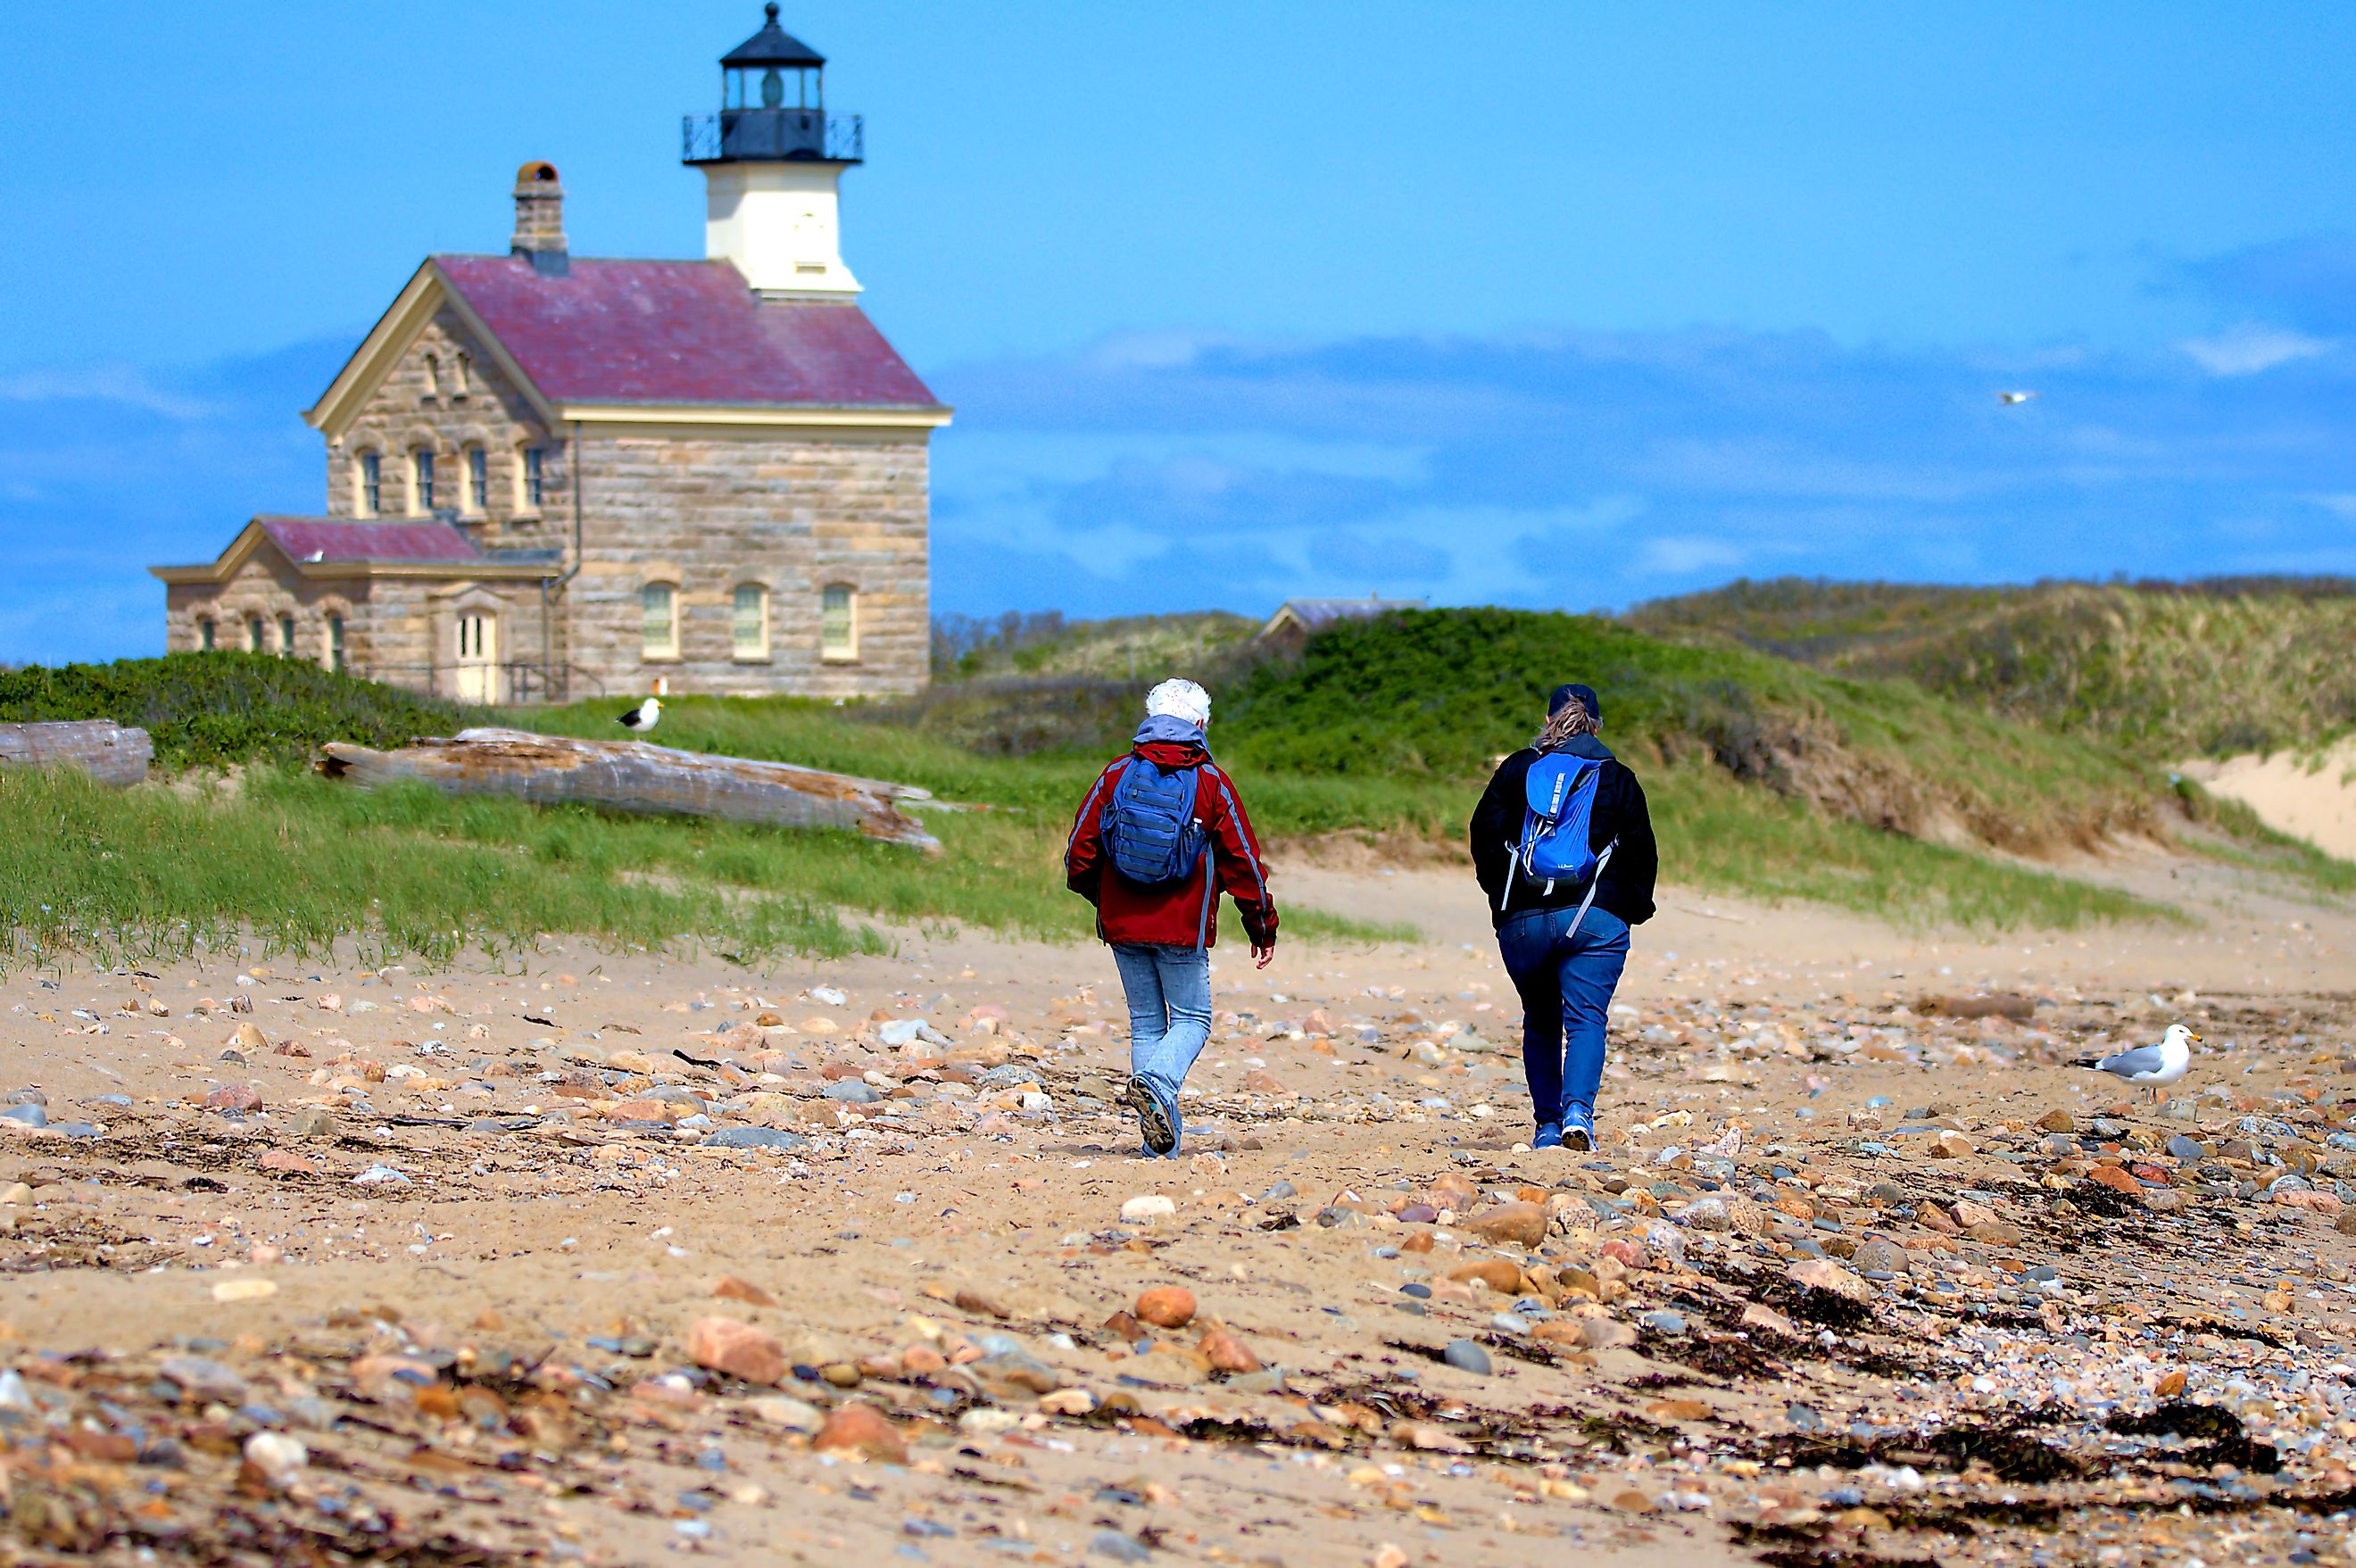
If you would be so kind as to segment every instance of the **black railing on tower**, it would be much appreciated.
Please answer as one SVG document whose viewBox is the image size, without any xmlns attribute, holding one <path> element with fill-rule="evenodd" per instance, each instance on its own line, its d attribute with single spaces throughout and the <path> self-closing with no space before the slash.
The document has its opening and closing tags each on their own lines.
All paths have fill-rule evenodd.
<svg viewBox="0 0 2356 1568">
<path fill-rule="evenodd" d="M 863 162 L 863 117 L 858 114 L 830 115 L 816 109 L 727 109 L 710 114 L 682 117 L 682 161 L 686 163 L 775 160 L 857 163 Z"/>
</svg>

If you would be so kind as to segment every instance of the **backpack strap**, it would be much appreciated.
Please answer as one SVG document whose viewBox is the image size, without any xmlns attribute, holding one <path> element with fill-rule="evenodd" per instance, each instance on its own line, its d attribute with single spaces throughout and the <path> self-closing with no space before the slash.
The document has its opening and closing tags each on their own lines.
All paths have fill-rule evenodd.
<svg viewBox="0 0 2356 1568">
<path fill-rule="evenodd" d="M 1596 867 L 1589 881 L 1587 891 L 1570 925 L 1566 931 L 1562 940 L 1567 941 L 1577 934 L 1600 886 L 1602 876 L 1617 843 L 1616 837 L 1598 857 Z"/>
<path fill-rule="evenodd" d="M 1195 948 L 1199 952 L 1207 947 L 1207 934 L 1218 892 L 1215 875 L 1215 850 L 1214 838 L 1205 837 L 1203 865 L 1205 881 L 1205 892 L 1199 918 Z"/>
</svg>

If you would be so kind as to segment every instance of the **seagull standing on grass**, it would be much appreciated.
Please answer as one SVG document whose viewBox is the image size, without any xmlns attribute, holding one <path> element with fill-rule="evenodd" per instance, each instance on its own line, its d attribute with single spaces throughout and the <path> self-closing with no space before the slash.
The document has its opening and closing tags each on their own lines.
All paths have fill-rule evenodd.
<svg viewBox="0 0 2356 1568">
<path fill-rule="evenodd" d="M 2202 1038 L 2182 1023 L 2170 1025 L 2159 1044 L 2142 1047 L 2101 1058 L 2083 1058 L 2072 1065 L 2102 1071 L 2150 1089 L 2156 1100 L 2161 1087 L 2181 1079 L 2189 1069 L 2192 1045 L 2201 1043 Z"/>
<path fill-rule="evenodd" d="M 636 707 L 619 715 L 616 722 L 635 734 L 643 734 L 654 728 L 659 721 L 661 704 L 659 698 L 649 696 Z"/>
</svg>

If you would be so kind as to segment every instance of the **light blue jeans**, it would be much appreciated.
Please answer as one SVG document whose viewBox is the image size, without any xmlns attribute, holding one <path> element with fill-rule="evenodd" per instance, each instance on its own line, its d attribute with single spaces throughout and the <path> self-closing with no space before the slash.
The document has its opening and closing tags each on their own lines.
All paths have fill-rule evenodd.
<svg viewBox="0 0 2356 1568">
<path fill-rule="evenodd" d="M 1629 953 L 1630 929 L 1618 917 L 1591 907 L 1574 935 L 1566 935 L 1577 911 L 1573 908 L 1537 910 L 1511 916 L 1496 929 L 1501 956 L 1524 1004 L 1524 1062 L 1537 1124 L 1560 1126 L 1574 1107 L 1590 1120 L 1605 1059 L 1608 1011 Z"/>
<path fill-rule="evenodd" d="M 1179 1130 L 1178 1095 L 1186 1075 L 1206 1045 L 1213 1021 L 1207 950 L 1153 944 L 1114 944 L 1111 950 L 1123 985 L 1130 1017 L 1132 1074 L 1144 1079 L 1161 1100 L 1174 1131 Z"/>
</svg>

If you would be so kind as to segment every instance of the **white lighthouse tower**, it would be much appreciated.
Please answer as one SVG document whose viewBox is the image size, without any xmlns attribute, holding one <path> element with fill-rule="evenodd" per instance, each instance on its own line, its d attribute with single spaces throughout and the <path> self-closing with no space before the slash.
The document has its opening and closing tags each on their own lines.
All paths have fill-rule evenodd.
<svg viewBox="0 0 2356 1568">
<path fill-rule="evenodd" d="M 839 181 L 843 170 L 863 161 L 863 124 L 859 115 L 828 115 L 823 99 L 823 56 L 779 27 L 779 5 L 771 3 L 762 29 L 722 59 L 723 106 L 716 115 L 688 116 L 683 128 L 683 162 L 701 169 L 707 180 L 706 255 L 733 263 L 757 292 L 776 297 L 851 301 L 861 289 L 840 252 Z"/>
</svg>

